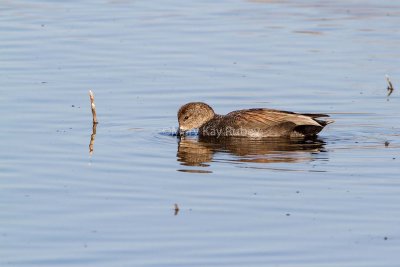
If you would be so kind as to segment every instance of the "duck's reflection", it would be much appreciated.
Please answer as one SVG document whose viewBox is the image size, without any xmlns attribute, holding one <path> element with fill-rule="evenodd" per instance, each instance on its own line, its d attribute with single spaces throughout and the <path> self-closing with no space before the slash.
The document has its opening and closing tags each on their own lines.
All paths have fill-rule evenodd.
<svg viewBox="0 0 400 267">
<path fill-rule="evenodd" d="M 182 165 L 189 166 L 208 167 L 211 161 L 219 161 L 215 154 L 220 152 L 230 155 L 229 159 L 224 158 L 226 162 L 274 163 L 289 163 L 307 161 L 311 161 L 317 153 L 324 151 L 324 142 L 319 139 L 302 139 L 298 140 L 276 139 L 255 139 L 235 137 L 223 138 L 214 138 L 206 137 L 192 138 L 184 137 L 180 139 L 178 144 L 177 159 Z M 204 169 L 190 170 L 178 170 L 189 172 L 211 172 Z"/>
</svg>

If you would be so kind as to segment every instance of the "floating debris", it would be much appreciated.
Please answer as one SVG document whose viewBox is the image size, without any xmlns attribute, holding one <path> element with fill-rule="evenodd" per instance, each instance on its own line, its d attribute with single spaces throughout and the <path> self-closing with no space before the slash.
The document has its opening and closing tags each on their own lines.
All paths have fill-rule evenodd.
<svg viewBox="0 0 400 267">
<path fill-rule="evenodd" d="M 388 93 L 387 97 L 388 97 L 393 93 L 394 89 L 392 82 L 391 83 L 390 79 L 388 75 L 385 75 L 385 77 L 387 81 L 388 85 L 387 89 Z"/>
<path fill-rule="evenodd" d="M 179 208 L 177 203 L 175 203 L 174 206 L 174 214 L 175 216 L 178 215 L 179 211 Z"/>
<path fill-rule="evenodd" d="M 384 145 L 385 143 L 385 147 L 387 147 L 391 144 L 390 143 L 389 141 L 385 141 Z"/>
</svg>

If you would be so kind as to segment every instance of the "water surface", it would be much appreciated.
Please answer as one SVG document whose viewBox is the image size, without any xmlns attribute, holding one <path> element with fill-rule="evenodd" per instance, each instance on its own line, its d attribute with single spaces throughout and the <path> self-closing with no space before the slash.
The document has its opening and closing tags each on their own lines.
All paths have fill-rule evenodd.
<svg viewBox="0 0 400 267">
<path fill-rule="evenodd" d="M 399 179 L 400 141 L 399 93 L 395 91 L 388 99 L 384 74 L 390 75 L 395 87 L 400 86 L 400 5 L 392 1 L 301 1 L 152 1 L 18 1 L 4 1 L 0 10 L 0 157 L 0 266 L 333 266 L 398 266 L 400 243 L 400 183 Z M 180 105 L 190 101 L 206 101 L 221 115 L 240 108 L 265 107 L 302 112 L 329 113 L 336 123 L 327 126 L 316 140 L 297 142 L 242 140 L 214 142 L 193 136 L 180 140 L 168 133 L 177 126 L 176 113 Z M 99 122 L 90 156 L 89 145 L 93 136 L 88 89 L 94 90 Z M 176 202 L 180 211 L 173 210 Z"/>
</svg>

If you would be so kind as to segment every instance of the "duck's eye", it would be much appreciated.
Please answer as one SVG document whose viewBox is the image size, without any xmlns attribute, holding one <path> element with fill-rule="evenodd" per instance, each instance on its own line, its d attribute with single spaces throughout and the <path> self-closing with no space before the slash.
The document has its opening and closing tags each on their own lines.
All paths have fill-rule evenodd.
<svg viewBox="0 0 400 267">
<path fill-rule="evenodd" d="M 185 115 L 184 120 L 186 120 L 190 117 L 188 116 L 186 116 Z"/>
</svg>

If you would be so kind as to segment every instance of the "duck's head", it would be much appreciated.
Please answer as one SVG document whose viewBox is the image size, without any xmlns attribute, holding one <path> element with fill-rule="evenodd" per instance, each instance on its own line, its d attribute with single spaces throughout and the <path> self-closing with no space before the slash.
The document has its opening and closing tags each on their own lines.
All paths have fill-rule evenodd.
<svg viewBox="0 0 400 267">
<path fill-rule="evenodd" d="M 177 115 L 179 124 L 179 133 L 183 133 L 189 130 L 198 128 L 213 118 L 215 114 L 213 110 L 210 106 L 205 103 L 199 102 L 192 102 L 184 105 L 180 108 Z"/>
</svg>

